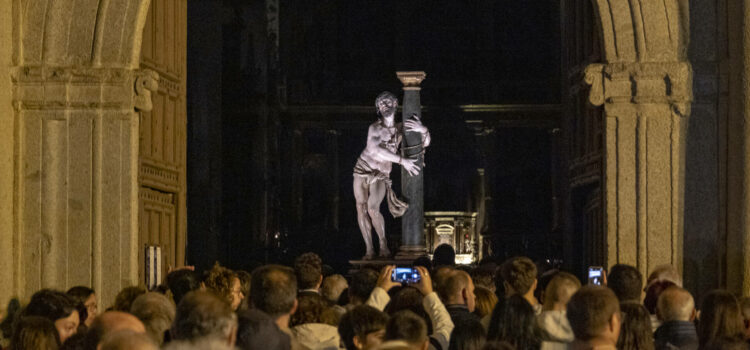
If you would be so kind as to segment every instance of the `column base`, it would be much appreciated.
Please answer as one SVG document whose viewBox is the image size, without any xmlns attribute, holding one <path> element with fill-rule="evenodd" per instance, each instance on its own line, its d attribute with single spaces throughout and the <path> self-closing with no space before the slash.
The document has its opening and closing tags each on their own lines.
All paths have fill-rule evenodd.
<svg viewBox="0 0 750 350">
<path fill-rule="evenodd" d="M 399 247 L 399 252 L 395 255 L 395 259 L 400 260 L 413 260 L 422 256 L 426 256 L 426 247 L 423 245 L 406 245 Z"/>
</svg>

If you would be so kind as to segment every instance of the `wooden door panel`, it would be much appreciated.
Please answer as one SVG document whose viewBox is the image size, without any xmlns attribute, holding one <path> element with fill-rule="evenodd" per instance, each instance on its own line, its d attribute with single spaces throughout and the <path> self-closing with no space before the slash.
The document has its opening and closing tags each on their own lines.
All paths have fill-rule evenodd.
<svg viewBox="0 0 750 350">
<path fill-rule="evenodd" d="M 184 265 L 186 225 L 186 150 L 186 118 L 185 93 L 187 0 L 152 0 L 144 28 L 141 63 L 141 68 L 153 70 L 160 75 L 158 92 L 152 94 L 153 109 L 149 112 L 141 112 L 139 168 L 140 194 L 140 225 L 139 244 L 142 249 L 148 245 L 158 245 L 162 248 L 163 276 L 165 276 L 167 266 L 179 266 Z M 144 261 L 141 255 L 141 274 L 144 270 Z"/>
</svg>

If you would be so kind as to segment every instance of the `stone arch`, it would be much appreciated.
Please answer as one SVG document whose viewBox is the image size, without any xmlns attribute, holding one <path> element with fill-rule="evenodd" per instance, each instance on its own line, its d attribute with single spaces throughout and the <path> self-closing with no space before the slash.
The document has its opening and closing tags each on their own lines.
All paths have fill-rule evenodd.
<svg viewBox="0 0 750 350">
<path fill-rule="evenodd" d="M 20 43 L 18 50 L 18 65 L 80 66 L 138 68 L 141 38 L 150 0 L 77 0 L 65 1 L 42 0 L 38 1 L 19 1 Z"/>
<path fill-rule="evenodd" d="M 603 249 L 608 267 L 619 262 L 636 266 L 645 275 L 657 265 L 670 263 L 682 270 L 684 203 L 684 186 L 686 127 L 692 101 L 692 69 L 687 57 L 689 34 L 688 2 L 680 0 L 592 0 L 599 26 L 604 63 L 590 64 L 585 71 L 585 82 L 590 85 L 589 100 L 593 105 L 604 105 L 605 181 L 604 187 L 605 197 L 605 236 Z"/>
</svg>

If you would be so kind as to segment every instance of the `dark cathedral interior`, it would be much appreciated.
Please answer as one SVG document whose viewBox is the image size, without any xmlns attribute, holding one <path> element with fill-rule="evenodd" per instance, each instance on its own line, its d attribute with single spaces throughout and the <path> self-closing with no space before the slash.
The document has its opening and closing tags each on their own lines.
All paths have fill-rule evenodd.
<svg viewBox="0 0 750 350">
<path fill-rule="evenodd" d="M 396 71 L 421 70 L 427 73 L 421 92 L 423 119 L 434 140 L 426 153 L 424 175 L 424 211 L 482 212 L 477 230 L 486 243 L 486 251 L 500 259 L 524 253 L 538 259 L 561 260 L 561 199 L 565 154 L 560 133 L 563 121 L 560 5 L 553 2 L 480 1 L 467 3 L 455 1 L 359 2 L 334 0 L 309 2 L 281 1 L 277 13 L 268 14 L 262 2 L 235 1 L 191 3 L 188 9 L 188 262 L 206 268 L 218 260 L 232 267 L 250 269 L 246 264 L 286 260 L 310 250 L 340 269 L 365 252 L 358 226 L 352 190 L 352 168 L 366 141 L 367 126 L 378 118 L 373 103 L 380 91 L 391 91 L 401 98 L 403 93 Z M 401 222 L 386 214 L 386 230 L 392 244 L 399 242 Z M 394 189 L 400 193 L 400 167 L 393 166 Z M 267 33 L 268 20 L 278 21 L 278 33 Z"/>
</svg>

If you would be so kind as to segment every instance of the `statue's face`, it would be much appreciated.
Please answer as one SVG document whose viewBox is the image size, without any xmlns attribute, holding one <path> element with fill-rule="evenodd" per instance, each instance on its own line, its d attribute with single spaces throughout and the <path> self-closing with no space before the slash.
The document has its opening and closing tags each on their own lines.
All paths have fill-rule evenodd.
<svg viewBox="0 0 750 350">
<path fill-rule="evenodd" d="M 383 98 L 377 103 L 378 110 L 382 116 L 390 116 L 395 114 L 397 107 L 397 100 L 392 99 L 388 98 Z"/>
</svg>

